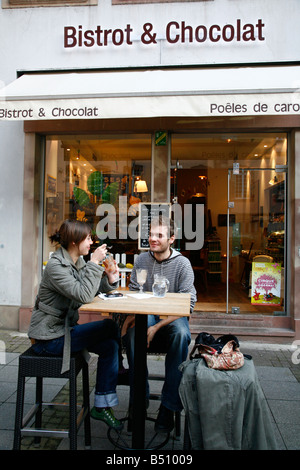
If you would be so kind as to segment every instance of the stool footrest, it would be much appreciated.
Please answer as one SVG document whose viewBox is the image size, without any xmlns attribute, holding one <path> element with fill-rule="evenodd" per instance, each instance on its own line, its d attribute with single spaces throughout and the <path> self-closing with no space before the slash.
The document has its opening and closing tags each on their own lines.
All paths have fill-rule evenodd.
<svg viewBox="0 0 300 470">
<path fill-rule="evenodd" d="M 23 428 L 21 431 L 21 435 L 27 436 L 42 437 L 51 437 L 64 438 L 68 438 L 69 436 L 69 430 L 59 430 L 43 429 L 27 428 Z"/>
<path fill-rule="evenodd" d="M 150 374 L 148 378 L 148 380 L 159 381 L 164 381 L 165 379 L 166 378 L 162 375 L 158 375 Z"/>
</svg>

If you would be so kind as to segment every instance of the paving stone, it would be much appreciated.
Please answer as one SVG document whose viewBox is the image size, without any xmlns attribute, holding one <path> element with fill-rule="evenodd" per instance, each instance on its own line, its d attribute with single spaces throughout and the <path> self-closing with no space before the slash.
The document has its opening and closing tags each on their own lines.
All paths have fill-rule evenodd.
<svg viewBox="0 0 300 470">
<path fill-rule="evenodd" d="M 292 362 L 293 349 L 285 345 L 260 344 L 248 342 L 241 344 L 241 351 L 252 356 L 258 375 L 272 415 L 275 435 L 277 440 L 279 449 L 300 450 L 300 390 L 300 365 Z M 26 335 L 6 330 L 0 330 L 0 340 L 5 344 L 5 354 L 0 353 L 0 450 L 7 450 L 12 448 L 15 411 L 16 387 L 18 364 L 18 356 L 30 346 L 30 342 Z M 42 438 L 41 443 L 37 448 L 32 437 L 23 437 L 21 449 L 26 450 L 65 450 L 69 448 L 69 439 Z M 109 440 L 107 436 L 107 427 L 102 423 L 91 419 L 92 433 L 92 450 L 115 450 L 116 448 Z M 62 402 L 68 402 L 68 385 L 59 379 L 45 381 L 45 393 L 46 399 Z M 65 427 L 68 422 L 68 414 L 66 409 L 45 407 L 43 414 L 45 427 Z M 128 408 L 128 396 L 129 390 L 127 386 L 118 386 L 119 404 L 114 411 L 118 418 L 126 416 Z M 148 357 L 148 363 L 151 373 L 164 373 L 164 357 Z M 163 450 L 182 450 L 183 446 L 184 412 L 182 413 L 181 426 L 182 432 L 180 440 L 172 437 Z M 91 405 L 93 405 L 93 390 L 96 378 L 97 357 L 92 355 L 89 366 Z M 30 409 L 35 389 L 35 379 L 28 379 L 26 387 L 27 391 L 25 407 L 25 413 Z M 151 401 L 147 412 L 149 417 L 156 418 L 159 402 Z M 78 449 L 84 449 L 84 426 L 80 427 L 78 441 Z M 149 436 L 153 429 L 153 422 L 148 421 L 146 429 Z M 78 397 L 81 398 L 81 378 L 78 377 Z M 161 382 L 150 384 L 160 390 Z"/>
</svg>

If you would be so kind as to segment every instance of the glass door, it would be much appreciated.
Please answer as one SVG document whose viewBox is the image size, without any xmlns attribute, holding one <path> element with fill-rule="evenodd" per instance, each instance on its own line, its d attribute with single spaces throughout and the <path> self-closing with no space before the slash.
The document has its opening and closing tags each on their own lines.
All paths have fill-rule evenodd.
<svg viewBox="0 0 300 470">
<path fill-rule="evenodd" d="M 171 140 L 171 171 L 170 186 L 171 202 L 179 205 L 182 211 L 181 237 L 177 242 L 176 248 L 191 261 L 195 276 L 195 284 L 198 299 L 196 309 L 208 313 L 229 313 L 233 312 L 267 314 L 284 311 L 285 226 L 286 222 L 285 196 L 286 186 L 286 174 L 282 172 L 287 164 L 287 134 L 275 132 L 264 133 L 208 134 L 173 134 Z M 269 254 L 275 262 L 280 262 L 282 273 L 280 279 L 280 304 L 272 303 L 268 300 L 264 305 L 251 300 L 252 263 L 253 255 Z M 192 220 L 197 223 L 196 208 L 200 205 L 204 205 L 204 243 L 201 249 L 189 249 L 189 225 L 185 219 L 185 213 L 193 214 Z M 274 292 L 266 291 L 266 298 L 270 299 Z"/>
<path fill-rule="evenodd" d="M 227 224 L 227 258 L 226 309 L 227 313 L 283 314 L 285 307 L 285 263 L 286 227 L 286 180 L 285 167 L 271 168 L 240 168 L 238 164 L 233 163 L 233 168 L 228 171 L 228 201 Z"/>
</svg>

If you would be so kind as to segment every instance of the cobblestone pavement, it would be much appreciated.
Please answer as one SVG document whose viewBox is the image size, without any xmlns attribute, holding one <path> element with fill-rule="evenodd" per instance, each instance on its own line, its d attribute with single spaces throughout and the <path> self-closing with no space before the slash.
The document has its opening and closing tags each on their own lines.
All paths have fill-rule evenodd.
<svg viewBox="0 0 300 470">
<path fill-rule="evenodd" d="M 299 382 L 300 382 L 300 365 L 292 362 L 292 355 L 296 348 L 295 346 L 283 344 L 274 344 L 249 342 L 241 342 L 241 349 L 243 353 L 251 354 L 256 366 L 259 366 L 288 367 Z M 24 351 L 30 346 L 30 342 L 26 334 L 15 332 L 8 330 L 0 330 L 0 340 L 4 341 L 6 352 L 22 353 Z M 300 360 L 300 352 L 297 358 Z M 299 343 L 299 350 L 300 351 L 300 347 Z"/>
<path fill-rule="evenodd" d="M 300 347 L 290 345 L 270 344 L 263 343 L 241 342 L 240 347 L 243 353 L 251 354 L 255 365 L 259 368 L 263 367 L 282 368 L 288 369 L 293 375 L 297 382 L 300 382 L 300 365 L 296 363 L 295 358 L 300 360 Z M 17 362 L 18 355 L 24 351 L 31 345 L 27 335 L 7 330 L 0 330 L 0 343 L 5 349 L 5 353 L 11 353 Z M 48 406 L 43 413 L 43 424 L 50 427 L 64 427 L 68 421 L 68 415 L 67 411 L 58 409 L 54 410 Z M 56 438 L 43 438 L 39 448 L 34 445 L 33 438 L 25 436 L 22 440 L 22 449 L 27 450 L 56 450 L 60 446 L 61 440 Z M 95 356 L 91 358 L 89 366 L 90 391 L 94 389 L 95 382 L 97 358 Z M 68 402 L 68 384 L 66 384 L 58 393 L 55 397 L 55 402 Z M 7 429 L 7 433 L 11 433 L 11 444 L 13 436 L 13 427 Z M 0 412 L 2 406 L 8 401 L 0 400 Z M 11 398 L 11 412 L 14 412 L 13 400 Z M 300 431 L 300 423 L 296 422 L 296 429 Z M 2 432 L 4 426 L 0 425 L 1 428 L 0 433 Z M 300 449 L 300 441 L 299 446 L 295 449 Z M 2 366 L 0 360 L 0 371 Z M 299 399 L 297 394 L 296 400 Z M 282 448 L 289 448 L 287 446 Z"/>
</svg>

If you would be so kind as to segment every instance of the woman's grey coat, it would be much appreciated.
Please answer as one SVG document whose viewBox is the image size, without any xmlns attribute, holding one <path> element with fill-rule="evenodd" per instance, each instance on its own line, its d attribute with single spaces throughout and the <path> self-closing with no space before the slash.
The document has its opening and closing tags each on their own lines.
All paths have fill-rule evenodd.
<svg viewBox="0 0 300 470">
<path fill-rule="evenodd" d="M 104 268 L 90 261 L 86 262 L 80 256 L 75 265 L 67 250 L 61 246 L 52 256 L 48 262 L 45 269 L 32 315 L 28 336 L 37 340 L 51 340 L 65 335 L 64 365 L 63 369 L 65 370 L 67 360 L 69 360 L 70 352 L 69 336 L 70 330 L 77 322 L 79 318 L 78 310 L 81 305 L 87 303 L 92 302 L 95 296 L 100 292 L 107 292 L 114 289 L 116 284 L 110 285 L 108 281 L 107 276 L 103 276 Z"/>
</svg>

